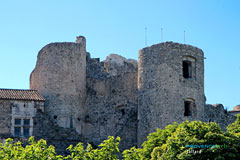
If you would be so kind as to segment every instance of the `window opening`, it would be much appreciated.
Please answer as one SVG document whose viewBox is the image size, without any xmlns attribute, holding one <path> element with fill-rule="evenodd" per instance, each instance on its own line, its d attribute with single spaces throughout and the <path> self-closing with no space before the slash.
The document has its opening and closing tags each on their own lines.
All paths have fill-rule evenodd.
<svg viewBox="0 0 240 160">
<path fill-rule="evenodd" d="M 30 136 L 30 132 L 29 134 L 30 131 L 30 128 L 28 127 L 23 127 L 23 136 L 25 137 L 29 137 Z"/>
<path fill-rule="evenodd" d="M 21 134 L 21 127 L 14 127 L 14 135 L 16 136 L 20 136 Z"/>
<path fill-rule="evenodd" d="M 191 106 L 191 102 L 187 101 L 184 102 L 184 107 L 185 111 L 184 112 L 184 116 L 192 116 Z"/>
<path fill-rule="evenodd" d="M 183 61 L 182 65 L 183 69 L 183 77 L 186 78 L 192 78 L 192 63 L 189 61 Z"/>
<path fill-rule="evenodd" d="M 123 109 L 121 111 L 123 116 L 124 114 L 125 116 L 125 110 Z"/>
<path fill-rule="evenodd" d="M 15 119 L 15 123 L 14 121 L 15 125 L 21 125 L 21 119 Z"/>
<path fill-rule="evenodd" d="M 24 126 L 30 126 L 30 119 L 24 119 Z"/>
<path fill-rule="evenodd" d="M 25 118 L 27 119 L 23 118 L 18 118 L 14 119 L 14 121 L 13 132 L 14 136 L 19 137 L 27 137 L 31 136 L 31 133 L 30 132 L 32 127 L 31 124 L 31 119 Z"/>
</svg>

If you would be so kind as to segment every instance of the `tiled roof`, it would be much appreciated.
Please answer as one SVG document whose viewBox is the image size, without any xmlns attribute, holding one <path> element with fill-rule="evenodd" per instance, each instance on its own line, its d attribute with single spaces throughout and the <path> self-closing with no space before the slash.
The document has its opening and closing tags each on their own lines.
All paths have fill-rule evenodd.
<svg viewBox="0 0 240 160">
<path fill-rule="evenodd" d="M 234 107 L 233 110 L 234 111 L 240 111 L 240 105 L 238 105 Z"/>
<path fill-rule="evenodd" d="M 41 94 L 36 90 L 30 90 L 14 89 L 0 89 L 0 99 L 17 100 L 30 100 L 41 101 L 45 101 L 45 100 Z"/>
</svg>

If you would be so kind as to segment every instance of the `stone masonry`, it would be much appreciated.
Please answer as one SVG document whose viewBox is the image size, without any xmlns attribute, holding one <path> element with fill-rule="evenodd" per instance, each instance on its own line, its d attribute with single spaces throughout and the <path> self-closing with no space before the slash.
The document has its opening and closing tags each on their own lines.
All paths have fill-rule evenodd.
<svg viewBox="0 0 240 160">
<path fill-rule="evenodd" d="M 204 93 L 204 68 L 203 61 L 204 57 L 202 50 L 188 45 L 179 44 L 177 43 L 168 42 L 151 46 L 140 50 L 139 55 L 138 82 L 139 97 L 138 106 L 138 119 L 139 123 L 138 130 L 138 143 L 141 144 L 146 138 L 149 133 L 154 131 L 158 128 L 162 128 L 174 122 L 181 122 L 187 120 L 204 120 L 204 106 L 205 102 Z M 184 78 L 183 73 L 183 62 L 188 60 L 191 64 L 191 77 Z M 193 101 L 193 106 L 191 116 L 184 115 L 184 101 Z"/>
<path fill-rule="evenodd" d="M 51 118 L 60 126 L 66 128 L 75 128 L 77 132 L 81 134 L 83 125 L 84 103 L 86 99 L 86 58 L 85 37 L 78 37 L 77 43 L 52 43 L 46 46 L 39 52 L 38 57 L 37 63 L 35 68 L 31 74 L 30 81 L 30 89 L 36 89 L 43 95 L 46 100 L 46 112 L 50 113 Z"/>
<path fill-rule="evenodd" d="M 116 54 L 110 54 L 104 61 L 100 62 L 99 58 L 92 58 L 86 49 L 86 39 L 82 36 L 78 36 L 75 44 L 74 42 L 52 43 L 48 44 L 39 51 L 36 65 L 30 76 L 30 86 L 31 90 L 37 90 L 45 99 L 43 108 L 35 110 L 38 103 L 28 102 L 34 104 L 31 111 L 31 109 L 24 110 L 24 114 L 31 115 L 31 134 L 38 139 L 43 138 L 47 139 L 49 143 L 55 145 L 58 152 L 63 154 L 66 147 L 70 144 L 75 144 L 80 141 L 87 143 L 91 143 L 95 148 L 101 142 L 109 136 L 121 136 L 120 150 L 136 146 L 140 146 L 149 133 L 153 132 L 158 128 L 163 128 L 169 124 L 176 122 L 180 123 L 186 120 L 192 121 L 197 120 L 208 122 L 216 122 L 224 129 L 236 119 L 233 112 L 227 112 L 222 105 L 207 105 L 204 90 L 204 54 L 201 49 L 188 45 L 170 42 L 161 43 L 148 47 L 144 48 L 139 51 L 139 61 L 128 59 Z M 14 105 L 18 100 L 4 99 L 4 92 L 0 97 L 0 140 L 9 137 L 16 137 L 14 127 L 14 117 L 13 112 L 15 113 Z"/>
</svg>

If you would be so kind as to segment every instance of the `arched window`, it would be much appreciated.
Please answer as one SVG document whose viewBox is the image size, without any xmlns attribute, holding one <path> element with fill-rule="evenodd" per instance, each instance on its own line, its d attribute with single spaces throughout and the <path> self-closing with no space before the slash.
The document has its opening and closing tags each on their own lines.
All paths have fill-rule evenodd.
<svg viewBox="0 0 240 160">
<path fill-rule="evenodd" d="M 182 63 L 183 73 L 183 77 L 187 79 L 188 78 L 192 78 L 192 62 L 188 61 L 189 60 L 184 60 Z"/>
</svg>

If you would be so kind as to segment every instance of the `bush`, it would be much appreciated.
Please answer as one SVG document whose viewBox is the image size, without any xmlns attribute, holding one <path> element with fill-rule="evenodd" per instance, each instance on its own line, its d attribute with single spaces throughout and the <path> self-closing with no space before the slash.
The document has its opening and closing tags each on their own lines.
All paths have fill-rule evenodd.
<svg viewBox="0 0 240 160">
<path fill-rule="evenodd" d="M 5 144 L 0 143 L 0 160 L 10 160 L 8 159 L 15 160 L 61 160 L 65 159 L 78 160 L 111 160 L 115 160 L 119 159 L 119 150 L 118 146 L 120 141 L 120 137 L 115 138 L 111 136 L 109 136 L 107 140 L 103 141 L 104 142 L 100 144 L 98 149 L 93 149 L 91 145 L 89 144 L 84 150 L 83 143 L 78 143 L 74 148 L 71 144 L 67 149 L 72 153 L 70 154 L 65 157 L 56 154 L 55 149 L 52 145 L 48 146 L 46 141 L 42 139 L 37 142 L 36 143 L 33 137 L 29 137 L 29 144 L 24 147 L 23 146 L 21 142 L 15 142 L 14 143 L 12 139 L 7 139 Z"/>
<path fill-rule="evenodd" d="M 216 123 L 206 123 L 199 121 L 194 121 L 190 122 L 186 121 L 180 124 L 175 123 L 172 125 L 167 126 L 164 130 L 160 129 L 153 133 L 148 136 L 146 141 L 142 144 L 142 148 L 137 149 L 133 148 L 124 151 L 123 154 L 126 159 L 157 160 L 172 160 L 179 159 L 190 160 L 195 159 L 199 160 L 212 159 L 240 159 L 240 115 L 237 119 L 233 124 L 229 125 L 225 133 Z"/>
<path fill-rule="evenodd" d="M 0 159 L 3 160 L 10 160 L 8 159 L 17 160 L 44 160 L 42 159 L 47 160 L 49 159 L 54 160 L 62 159 L 62 156 L 56 154 L 55 149 L 52 145 L 48 146 L 47 145 L 46 141 L 42 139 L 37 142 L 36 143 L 33 137 L 30 137 L 28 141 L 29 141 L 29 145 L 27 145 L 24 147 L 23 147 L 21 142 L 13 142 L 13 140 L 11 139 L 7 139 L 4 145 L 1 142 L 0 145 Z"/>
<path fill-rule="evenodd" d="M 238 115 L 236 121 L 228 126 L 226 133 L 215 123 L 206 123 L 199 121 L 194 121 L 190 122 L 186 121 L 180 124 L 174 123 L 164 128 L 166 129 L 158 129 L 147 137 L 147 141 L 143 143 L 141 148 L 133 147 L 122 152 L 122 157 L 127 160 L 172 160 L 179 159 L 190 160 L 194 159 L 201 160 L 210 159 L 208 160 L 235 159 L 240 159 L 240 115 Z M 93 149 L 89 143 L 84 149 L 83 143 L 79 143 L 74 147 L 71 145 L 66 149 L 70 151 L 70 154 L 64 157 L 56 154 L 54 146 L 48 146 L 46 141 L 42 139 L 36 142 L 33 137 L 29 137 L 29 145 L 23 146 L 21 142 L 15 142 L 11 139 L 7 139 L 4 144 L 0 143 L 0 160 L 6 160 L 10 159 L 15 160 L 61 160 L 65 159 L 72 160 L 115 160 L 119 159 L 120 152 L 118 146 L 120 141 L 119 137 L 115 138 L 111 136 L 100 144 L 97 149 Z"/>
</svg>

